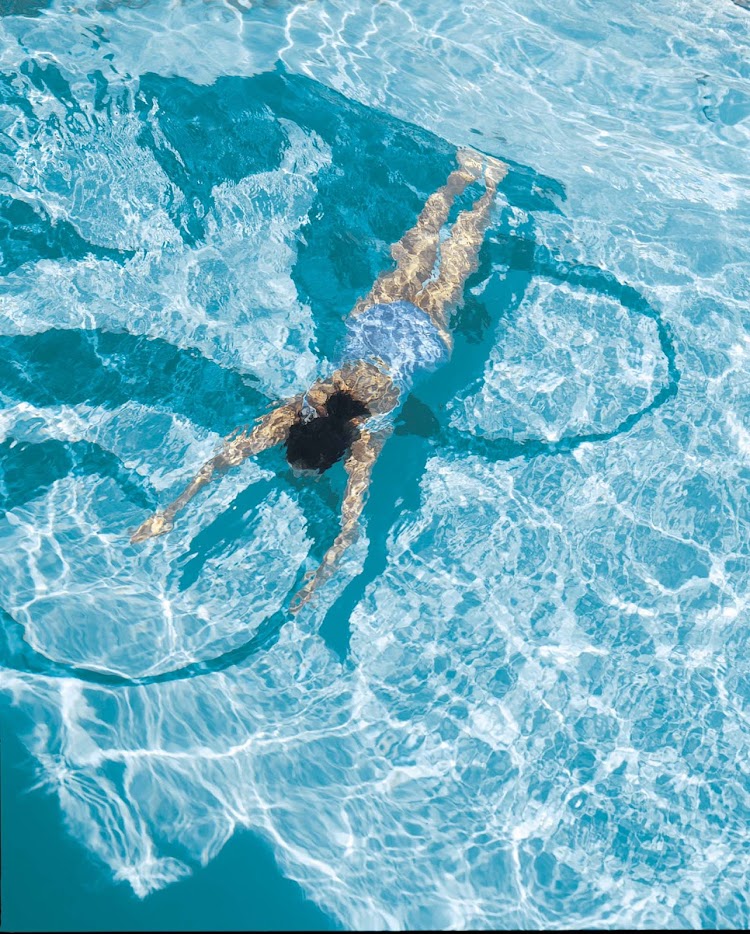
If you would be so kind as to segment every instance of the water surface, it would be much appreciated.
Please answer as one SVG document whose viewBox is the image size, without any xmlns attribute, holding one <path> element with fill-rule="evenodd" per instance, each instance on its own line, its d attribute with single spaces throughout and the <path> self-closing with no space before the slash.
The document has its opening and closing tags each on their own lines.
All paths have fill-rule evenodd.
<svg viewBox="0 0 750 934">
<path fill-rule="evenodd" d="M 83 926 L 87 904 L 34 915 L 24 905 L 37 882 L 20 842 L 33 839 L 61 865 L 50 891 L 91 891 L 90 926 L 113 911 L 136 927 L 183 925 L 182 917 L 229 926 L 472 927 L 747 927 L 748 684 L 750 381 L 748 152 L 750 121 L 748 12 L 729 0 L 639 3 L 490 0 L 447 7 L 425 2 L 55 2 L 4 7 L 0 25 L 0 601 L 4 733 L 14 737 L 4 747 L 5 796 L 15 801 L 34 776 L 45 788 L 3 822 L 4 851 L 20 853 L 14 885 L 4 876 L 6 923 Z M 375 471 L 361 539 L 315 603 L 292 619 L 287 602 L 336 534 L 343 469 L 303 483 L 273 450 L 229 475 L 190 506 L 172 535 L 134 549 L 127 533 L 183 485 L 229 431 L 329 370 L 341 349 L 347 311 L 389 261 L 389 251 L 469 144 L 507 161 L 510 169 L 456 325 L 454 358 L 410 395 Z"/>
</svg>

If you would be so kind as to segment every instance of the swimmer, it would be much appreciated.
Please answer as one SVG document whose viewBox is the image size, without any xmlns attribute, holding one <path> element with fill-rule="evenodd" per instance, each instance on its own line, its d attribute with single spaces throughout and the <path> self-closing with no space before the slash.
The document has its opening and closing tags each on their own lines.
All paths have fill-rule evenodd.
<svg viewBox="0 0 750 934">
<path fill-rule="evenodd" d="M 340 531 L 317 570 L 311 571 L 289 607 L 293 613 L 308 601 L 317 587 L 332 575 L 342 554 L 355 539 L 374 463 L 390 432 L 392 416 L 406 396 L 418 371 L 431 369 L 448 359 L 452 346 L 450 317 L 461 301 L 465 280 L 477 269 L 478 255 L 498 186 L 507 173 L 506 164 L 467 149 L 457 154 L 459 167 L 451 173 L 445 185 L 429 197 L 414 227 L 390 250 L 397 267 L 379 277 L 366 297 L 357 301 L 347 320 L 347 341 L 341 364 L 332 374 L 259 419 L 252 430 L 238 429 L 225 439 L 222 450 L 203 466 L 183 492 L 168 506 L 147 519 L 130 537 L 133 544 L 171 531 L 176 516 L 198 492 L 216 476 L 277 443 L 285 445 L 287 460 L 295 470 L 322 473 L 343 458 L 348 480 L 344 496 Z M 485 190 L 470 210 L 460 213 L 447 240 L 440 244 L 440 234 L 455 200 L 470 184 L 482 180 Z"/>
</svg>

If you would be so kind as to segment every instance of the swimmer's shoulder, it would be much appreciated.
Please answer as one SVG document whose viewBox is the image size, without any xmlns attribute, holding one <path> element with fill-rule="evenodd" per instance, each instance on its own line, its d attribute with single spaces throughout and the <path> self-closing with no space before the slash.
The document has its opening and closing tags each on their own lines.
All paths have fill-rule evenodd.
<svg viewBox="0 0 750 934">
<path fill-rule="evenodd" d="M 399 390 L 389 375 L 369 361 L 354 361 L 343 366 L 333 374 L 337 389 L 349 392 L 352 396 L 365 404 L 373 415 L 384 414 L 395 408 L 399 401 Z"/>
</svg>

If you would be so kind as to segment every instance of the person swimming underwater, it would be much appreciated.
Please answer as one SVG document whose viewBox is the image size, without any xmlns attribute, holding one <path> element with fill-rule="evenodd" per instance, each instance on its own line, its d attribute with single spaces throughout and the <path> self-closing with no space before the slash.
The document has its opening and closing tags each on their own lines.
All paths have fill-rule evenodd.
<svg viewBox="0 0 750 934">
<path fill-rule="evenodd" d="M 310 598 L 316 588 L 333 573 L 343 552 L 354 540 L 375 460 L 392 429 L 392 416 L 404 400 L 418 371 L 432 369 L 448 359 L 453 345 L 449 327 L 451 314 L 460 303 L 467 278 L 477 267 L 478 255 L 498 186 L 507 173 L 506 164 L 464 148 L 457 153 L 459 166 L 427 201 L 414 227 L 390 249 L 397 268 L 380 276 L 367 296 L 356 303 L 347 319 L 347 340 L 340 366 L 333 373 L 259 419 L 252 430 L 238 429 L 225 439 L 222 450 L 203 466 L 183 492 L 168 506 L 147 519 L 130 537 L 133 544 L 172 530 L 176 516 L 205 484 L 226 470 L 276 444 L 285 444 L 287 460 L 294 469 L 322 473 L 343 458 L 348 480 L 342 506 L 341 529 L 317 570 L 308 572 L 305 584 L 292 601 L 290 611 L 295 612 Z M 446 241 L 440 243 L 440 234 L 454 202 L 470 183 L 483 179 L 485 190 L 470 209 L 459 214 Z"/>
</svg>

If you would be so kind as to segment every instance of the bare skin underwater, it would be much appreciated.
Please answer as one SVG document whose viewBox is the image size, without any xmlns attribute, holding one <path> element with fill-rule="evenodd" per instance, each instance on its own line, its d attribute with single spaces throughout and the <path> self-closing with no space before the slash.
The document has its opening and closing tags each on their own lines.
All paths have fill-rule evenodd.
<svg viewBox="0 0 750 934">
<path fill-rule="evenodd" d="M 341 529 L 316 572 L 309 572 L 304 585 L 289 606 L 294 613 L 310 599 L 316 587 L 332 575 L 342 554 L 355 539 L 374 464 L 391 428 L 367 429 L 367 417 L 385 415 L 398 405 L 400 393 L 387 368 L 366 360 L 354 360 L 343 365 L 330 375 L 260 418 L 251 431 L 244 427 L 227 436 L 220 452 L 208 460 L 176 500 L 144 521 L 131 537 L 131 543 L 139 543 L 172 530 L 176 516 L 203 487 L 232 467 L 274 445 L 287 443 L 292 428 L 313 409 L 318 418 L 328 416 L 326 405 L 336 393 L 345 393 L 365 406 L 369 413 L 350 419 L 353 439 L 343 464 L 349 477 L 343 501 Z M 431 195 L 413 227 L 390 249 L 397 266 L 377 279 L 368 295 L 357 302 L 349 317 L 356 317 L 374 306 L 407 301 L 426 313 L 449 352 L 451 348 L 450 317 L 461 301 L 466 280 L 477 267 L 479 253 L 498 186 L 507 173 L 506 164 L 466 149 L 458 152 L 459 168 L 450 173 L 445 185 Z M 483 179 L 485 190 L 470 209 L 461 213 L 453 225 L 449 238 L 440 244 L 440 232 L 447 221 L 453 203 L 469 184 Z"/>
</svg>

